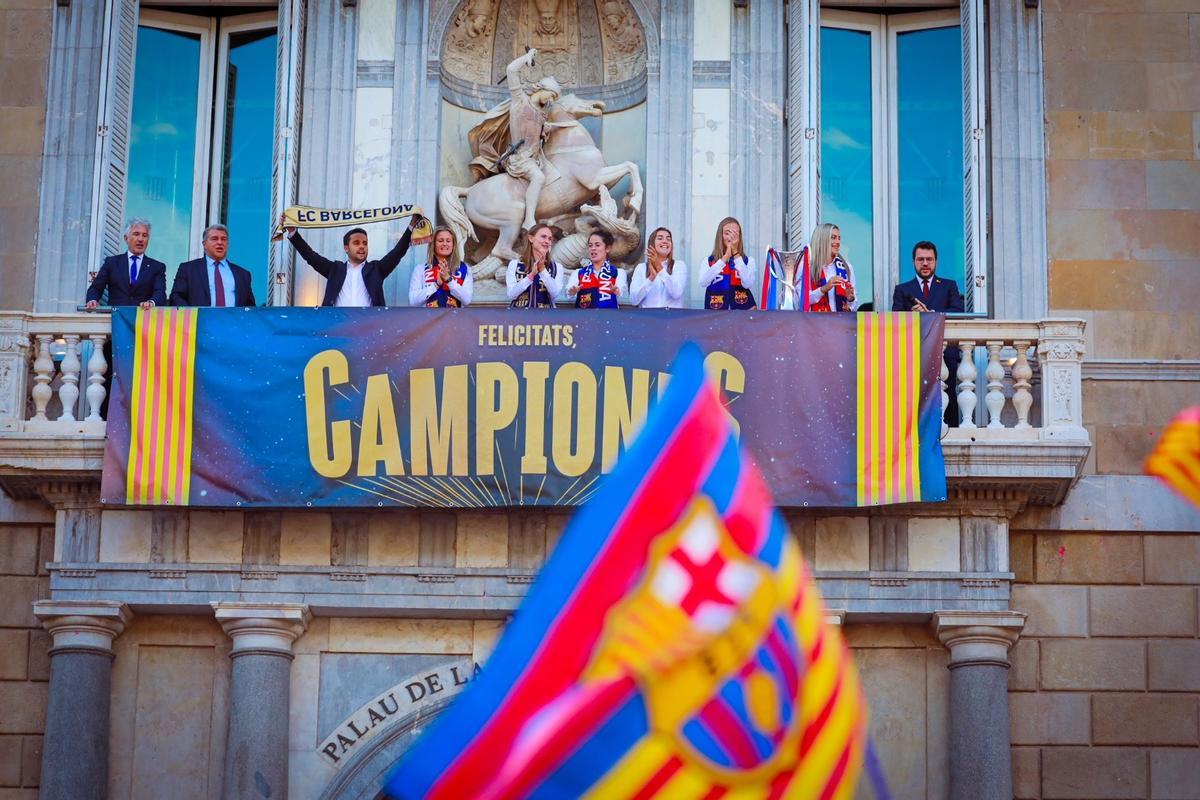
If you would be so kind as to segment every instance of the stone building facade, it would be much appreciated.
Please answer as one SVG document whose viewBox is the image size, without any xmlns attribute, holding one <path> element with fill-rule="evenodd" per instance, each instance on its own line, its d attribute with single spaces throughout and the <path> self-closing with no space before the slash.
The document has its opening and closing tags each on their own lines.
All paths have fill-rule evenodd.
<svg viewBox="0 0 1200 800">
<path fill-rule="evenodd" d="M 848 11 L 870 16 L 884 55 L 895 13 L 954 14 L 970 40 L 960 51 L 978 115 L 966 126 L 980 176 L 974 186 L 979 235 L 964 251 L 978 317 L 950 322 L 946 339 L 978 367 L 958 375 L 979 426 L 951 428 L 943 441 L 952 499 L 944 504 L 875 510 L 789 509 L 785 511 L 862 671 L 883 760 L 896 797 L 1200 798 L 1200 515 L 1139 471 L 1142 460 L 1173 413 L 1196 400 L 1200 386 L 1200 7 L 1195 0 L 818 3 L 814 0 L 630 0 L 621 3 L 283 0 L 277 6 L 171 4 L 170 14 L 268 14 L 277 39 L 276 128 L 267 180 L 277 203 L 294 200 L 344 207 L 414 199 L 430 209 L 458 166 L 448 155 L 491 100 L 496 52 L 537 34 L 553 44 L 590 29 L 631 50 L 607 62 L 604 49 L 570 63 L 579 93 L 607 100 L 616 113 L 596 134 L 605 153 L 639 162 L 647 188 L 644 220 L 671 227 L 695 264 L 725 209 L 743 219 L 751 248 L 802 242 L 829 203 L 821 188 L 820 28 Z M 126 211 L 116 134 L 137 90 L 124 85 L 120 37 L 148 18 L 130 0 L 8 0 L 0 4 L 0 160 L 7 183 L 0 220 L 0 630 L 0 797 L 248 797 L 265 787 L 293 798 L 372 798 L 387 767 L 487 658 L 506 620 L 566 525 L 566 513 L 528 510 L 200 511 L 100 507 L 98 483 L 105 427 L 86 397 L 108 320 L 74 313 L 93 265 Z M 275 250 L 261 256 L 272 303 L 311 303 L 323 287 Z M 883 304 L 900 273 L 896 239 L 878 241 L 874 301 Z M 464 60 L 459 40 L 473 30 L 493 43 L 490 63 Z M 370 230 L 376 250 L 399 231 L 383 224 Z M 406 273 L 388 282 L 389 300 L 399 302 Z M 332 234 L 312 237 L 319 251 L 337 248 Z M 554 25 L 539 18 L 542 5 L 564 16 Z"/>
</svg>

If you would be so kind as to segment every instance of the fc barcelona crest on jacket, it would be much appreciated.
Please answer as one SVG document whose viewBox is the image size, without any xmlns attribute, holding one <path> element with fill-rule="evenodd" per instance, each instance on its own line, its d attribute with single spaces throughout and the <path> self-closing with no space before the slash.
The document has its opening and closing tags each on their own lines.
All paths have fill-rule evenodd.
<svg viewBox="0 0 1200 800">
<path fill-rule="evenodd" d="M 740 310 L 755 309 L 757 304 L 753 294 L 749 287 L 743 284 L 732 262 L 736 261 L 736 257 L 725 264 L 717 280 L 708 286 L 705 293 L 705 307 L 711 310 Z M 747 256 L 741 255 L 743 265 L 750 263 Z M 717 262 L 711 255 L 708 261 L 710 267 Z"/>
</svg>

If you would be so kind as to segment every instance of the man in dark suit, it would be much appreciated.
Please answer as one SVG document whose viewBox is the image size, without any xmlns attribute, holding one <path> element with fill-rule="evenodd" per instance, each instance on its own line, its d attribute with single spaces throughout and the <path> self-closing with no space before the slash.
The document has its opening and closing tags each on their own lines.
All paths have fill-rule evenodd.
<svg viewBox="0 0 1200 800">
<path fill-rule="evenodd" d="M 366 231 L 361 228 L 350 229 L 342 238 L 347 261 L 334 261 L 317 254 L 299 234 L 295 227 L 284 228 L 288 240 L 305 261 L 327 280 L 322 306 L 352 307 L 386 306 L 382 283 L 394 271 L 409 249 L 413 229 L 419 224 L 421 217 L 414 215 L 400 240 L 383 258 L 376 261 L 368 261 L 368 239 Z"/>
<path fill-rule="evenodd" d="M 205 229 L 202 238 L 204 257 L 180 264 L 175 278 L 170 296 L 170 305 L 175 306 L 198 306 L 209 307 L 256 306 L 251 285 L 251 275 L 248 270 L 232 263 L 227 259 L 228 245 L 228 229 L 222 224 L 212 224 Z"/>
<path fill-rule="evenodd" d="M 964 311 L 964 302 L 956 281 L 936 277 L 937 257 L 937 246 L 929 241 L 919 241 L 912 250 L 913 265 L 916 277 L 895 287 L 891 311 L 943 312 L 960 313 Z M 948 402 L 945 419 L 948 424 L 956 427 L 959 423 L 956 374 L 961 358 L 960 352 L 956 349 L 946 350 L 944 358 L 949 371 L 947 384 Z"/>
<path fill-rule="evenodd" d="M 143 308 L 166 305 L 167 301 L 165 290 L 165 264 L 145 255 L 149 243 L 151 226 L 149 221 L 141 218 L 132 218 L 126 223 L 124 235 L 128 251 L 106 258 L 88 289 L 85 298 L 87 310 L 98 308 L 107 290 L 107 305 L 114 307 L 139 305 Z"/>
</svg>

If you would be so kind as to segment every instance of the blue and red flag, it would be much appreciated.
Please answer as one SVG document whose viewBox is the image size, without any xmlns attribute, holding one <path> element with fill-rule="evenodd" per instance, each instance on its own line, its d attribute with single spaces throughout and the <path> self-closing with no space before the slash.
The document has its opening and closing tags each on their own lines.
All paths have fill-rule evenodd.
<svg viewBox="0 0 1200 800">
<path fill-rule="evenodd" d="M 480 676 L 407 753 L 385 788 L 393 798 L 647 798 L 655 795 L 703 798 L 847 798 L 853 793 L 863 760 L 866 712 L 856 671 L 837 630 L 824 624 L 822 606 L 796 546 L 754 465 L 739 445 L 717 391 L 706 379 L 699 349 L 688 345 L 676 361 L 669 388 L 634 444 L 589 504 L 576 515 Z"/>
</svg>

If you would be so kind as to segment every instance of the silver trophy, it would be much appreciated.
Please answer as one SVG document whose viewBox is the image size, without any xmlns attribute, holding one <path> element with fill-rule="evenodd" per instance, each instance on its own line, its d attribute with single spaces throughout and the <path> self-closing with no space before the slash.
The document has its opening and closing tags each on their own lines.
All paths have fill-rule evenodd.
<svg viewBox="0 0 1200 800">
<path fill-rule="evenodd" d="M 805 278 L 803 274 L 802 257 L 807 248 L 795 250 L 775 250 L 781 260 L 777 268 L 773 264 L 772 271 L 780 286 L 779 308 L 798 310 L 803 308 L 801 292 L 806 291 Z"/>
</svg>

